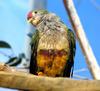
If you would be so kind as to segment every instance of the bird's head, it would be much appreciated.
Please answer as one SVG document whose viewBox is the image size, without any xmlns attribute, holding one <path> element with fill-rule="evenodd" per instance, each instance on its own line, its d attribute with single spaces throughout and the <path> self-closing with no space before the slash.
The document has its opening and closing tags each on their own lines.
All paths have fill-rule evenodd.
<svg viewBox="0 0 100 91">
<path fill-rule="evenodd" d="M 30 12 L 29 11 L 27 18 L 28 22 L 35 26 L 38 24 L 39 24 L 39 21 L 40 23 L 42 18 L 45 14 L 49 13 L 45 10 L 34 10 Z"/>
</svg>

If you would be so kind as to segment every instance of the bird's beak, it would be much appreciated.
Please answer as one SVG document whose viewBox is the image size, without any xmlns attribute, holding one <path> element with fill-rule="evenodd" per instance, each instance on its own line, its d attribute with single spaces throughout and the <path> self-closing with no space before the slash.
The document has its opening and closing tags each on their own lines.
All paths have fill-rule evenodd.
<svg viewBox="0 0 100 91">
<path fill-rule="evenodd" d="M 27 18 L 28 22 L 30 23 L 32 20 L 32 16 L 33 18 L 32 12 L 29 12 Z"/>
<path fill-rule="evenodd" d="M 33 18 L 28 19 L 27 23 L 28 22 L 29 23 L 31 23 L 32 19 Z"/>
</svg>

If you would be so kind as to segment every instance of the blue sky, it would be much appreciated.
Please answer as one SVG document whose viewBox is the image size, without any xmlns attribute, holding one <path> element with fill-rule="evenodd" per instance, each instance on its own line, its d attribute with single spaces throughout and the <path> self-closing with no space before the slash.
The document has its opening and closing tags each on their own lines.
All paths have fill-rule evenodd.
<svg viewBox="0 0 100 91">
<path fill-rule="evenodd" d="M 0 40 L 3 40 L 9 42 L 12 47 L 15 53 L 15 55 L 17 55 L 22 52 L 24 52 L 25 48 L 25 42 L 26 34 L 29 28 L 29 25 L 26 20 L 27 13 L 30 11 L 29 0 L 0 0 Z M 87 37 L 95 55 L 100 66 L 100 58 L 99 54 L 100 48 L 100 39 L 99 41 L 100 33 L 100 22 L 99 24 L 100 18 L 100 12 L 99 8 L 96 8 L 94 4 L 92 2 L 93 0 L 74 0 L 75 6 L 77 10 L 79 16 L 82 23 Z M 48 0 L 47 9 L 48 10 L 55 13 L 59 16 L 60 16 L 62 21 L 64 21 L 64 22 L 68 27 L 72 29 L 71 25 L 66 12 L 63 5 L 62 0 Z M 83 68 L 87 68 L 86 62 L 83 55 L 79 45 L 77 41 L 77 46 L 75 60 L 75 69 L 73 70 L 77 70 Z M 88 70 L 85 72 L 76 73 L 79 75 L 85 76 L 89 78 L 91 78 L 91 76 Z M 8 59 L 0 54 L 0 60 L 2 60 L 2 62 L 4 62 Z M 98 6 L 100 5 L 100 1 L 95 0 L 98 4 Z"/>
</svg>

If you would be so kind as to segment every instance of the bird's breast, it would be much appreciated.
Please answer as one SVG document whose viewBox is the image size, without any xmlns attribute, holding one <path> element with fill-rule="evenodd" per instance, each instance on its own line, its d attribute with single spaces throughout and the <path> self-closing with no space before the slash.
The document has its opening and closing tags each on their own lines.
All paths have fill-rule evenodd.
<svg viewBox="0 0 100 91">
<path fill-rule="evenodd" d="M 42 50 L 38 51 L 37 56 L 37 61 L 38 69 L 37 74 L 39 75 L 50 76 L 54 77 L 64 75 L 62 74 L 66 64 L 66 61 L 68 58 L 67 52 L 64 50 L 54 50 L 50 49 L 48 50 L 44 49 L 40 49 Z"/>
<path fill-rule="evenodd" d="M 38 46 L 37 55 L 37 61 L 38 69 L 37 74 L 40 75 L 50 76 L 54 77 L 58 76 L 62 76 L 64 74 L 62 74 L 66 64 L 67 59 L 68 61 L 69 55 L 69 44 L 67 38 L 67 36 L 62 34 L 62 36 L 60 33 L 56 32 L 57 33 L 51 32 L 50 33 L 44 34 L 41 36 L 40 37 Z"/>
<path fill-rule="evenodd" d="M 50 32 L 43 34 L 45 33 L 41 34 L 40 33 L 40 37 L 38 46 L 38 50 L 43 49 L 55 49 L 60 50 L 64 49 L 68 51 L 69 51 L 69 44 L 68 40 L 67 35 L 66 33 L 55 32 L 51 32 L 50 30 Z"/>
</svg>

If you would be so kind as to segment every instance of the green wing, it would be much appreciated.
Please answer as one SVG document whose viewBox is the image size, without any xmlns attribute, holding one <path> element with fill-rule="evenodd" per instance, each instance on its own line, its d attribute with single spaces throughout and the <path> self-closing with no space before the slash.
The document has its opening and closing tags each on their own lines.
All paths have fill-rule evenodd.
<svg viewBox="0 0 100 91">
<path fill-rule="evenodd" d="M 67 34 L 69 43 L 69 47 L 70 51 L 69 60 L 67 60 L 67 61 L 64 72 L 63 76 L 66 77 L 70 77 L 71 76 L 72 78 L 73 73 L 74 63 L 74 59 L 76 48 L 76 43 L 74 34 L 72 30 L 68 29 L 66 29 L 68 33 Z"/>
<path fill-rule="evenodd" d="M 71 51 L 70 49 L 71 53 L 71 57 L 73 57 L 74 59 L 76 48 L 76 39 L 74 34 L 72 30 L 70 29 L 68 29 L 68 38 L 70 46 Z"/>
<path fill-rule="evenodd" d="M 30 73 L 35 74 L 36 76 L 37 68 L 37 63 L 36 58 L 37 54 L 37 50 L 39 38 L 39 34 L 37 30 L 36 30 L 32 37 L 31 42 L 31 54 L 30 65 L 29 70 L 30 68 Z"/>
</svg>

